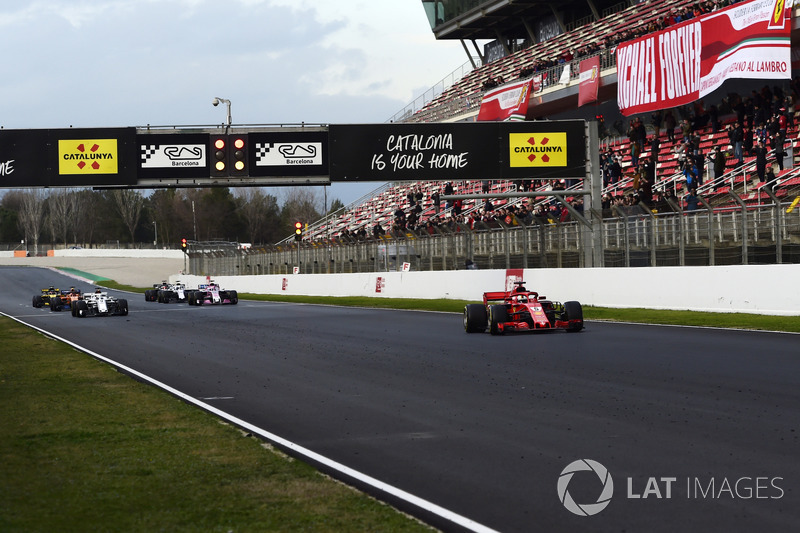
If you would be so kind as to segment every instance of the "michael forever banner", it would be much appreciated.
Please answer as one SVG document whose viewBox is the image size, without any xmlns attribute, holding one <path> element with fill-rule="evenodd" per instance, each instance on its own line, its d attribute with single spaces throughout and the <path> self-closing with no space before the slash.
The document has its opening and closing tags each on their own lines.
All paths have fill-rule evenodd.
<svg viewBox="0 0 800 533">
<path fill-rule="evenodd" d="M 791 11 L 793 0 L 750 0 L 675 25 L 665 29 L 619 45 L 616 52 L 618 85 L 617 90 L 618 105 L 624 116 L 688 104 L 719 88 L 726 79 L 789 79 L 791 75 Z"/>
</svg>

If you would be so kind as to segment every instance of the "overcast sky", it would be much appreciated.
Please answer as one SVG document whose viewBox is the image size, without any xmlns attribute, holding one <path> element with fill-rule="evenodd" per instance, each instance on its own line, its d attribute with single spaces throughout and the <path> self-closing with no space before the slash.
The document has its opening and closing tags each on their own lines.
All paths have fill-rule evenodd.
<svg viewBox="0 0 800 533">
<path fill-rule="evenodd" d="M 225 105 L 211 106 L 214 96 L 231 99 L 233 124 L 320 123 L 382 123 L 468 60 L 459 41 L 435 41 L 420 0 L 94 0 L 37 0 L 0 3 L 0 44 L 4 53 L 0 83 L 0 127 L 9 128 L 116 127 L 154 125 L 211 125 L 225 122 Z M 328 197 L 338 197 L 347 203 L 373 187 L 350 185 L 329 191 Z"/>
</svg>

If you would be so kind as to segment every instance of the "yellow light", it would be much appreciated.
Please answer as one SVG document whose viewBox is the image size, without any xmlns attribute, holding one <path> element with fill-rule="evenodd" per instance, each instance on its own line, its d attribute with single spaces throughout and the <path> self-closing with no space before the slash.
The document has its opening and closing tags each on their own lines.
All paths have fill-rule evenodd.
<svg viewBox="0 0 800 533">
<path fill-rule="evenodd" d="M 221 171 L 223 171 L 225 168 L 225 162 L 223 161 L 217 161 L 215 165 L 216 170 Z"/>
<path fill-rule="evenodd" d="M 245 165 L 243 161 L 236 161 L 234 165 L 236 170 L 238 171 L 242 171 L 243 170 Z"/>
</svg>

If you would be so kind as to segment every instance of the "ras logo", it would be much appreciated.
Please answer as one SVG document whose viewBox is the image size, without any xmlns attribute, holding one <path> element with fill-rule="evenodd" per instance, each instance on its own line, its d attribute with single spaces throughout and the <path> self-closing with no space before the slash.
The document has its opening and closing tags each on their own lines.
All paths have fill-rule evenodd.
<svg viewBox="0 0 800 533">
<path fill-rule="evenodd" d="M 561 473 L 558 480 L 557 488 L 559 499 L 566 509 L 575 514 L 581 516 L 591 516 L 600 512 L 608 506 L 613 495 L 613 481 L 611 476 L 607 469 L 601 464 L 596 461 L 589 459 L 581 459 L 568 464 Z M 574 501 L 567 488 L 575 473 L 582 471 L 590 471 L 595 473 L 602 485 L 602 490 L 596 502 L 594 503 L 580 504 Z"/>
</svg>

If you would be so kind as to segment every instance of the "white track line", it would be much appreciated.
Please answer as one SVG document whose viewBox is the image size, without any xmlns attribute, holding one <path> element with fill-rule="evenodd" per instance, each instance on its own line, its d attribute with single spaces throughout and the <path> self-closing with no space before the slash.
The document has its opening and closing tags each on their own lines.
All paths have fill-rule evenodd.
<svg viewBox="0 0 800 533">
<path fill-rule="evenodd" d="M 52 333 L 0 311 L 0 314 L 50 337 L 139 378 L 207 411 L 212 413 L 236 426 L 243 428 L 263 438 L 344 475 L 433 514 L 450 521 L 468 530 L 480 533 L 498 533 L 497 531 L 451 511 L 370 476 L 362 473 L 270 432 L 229 414 L 157 380 Z"/>
</svg>

